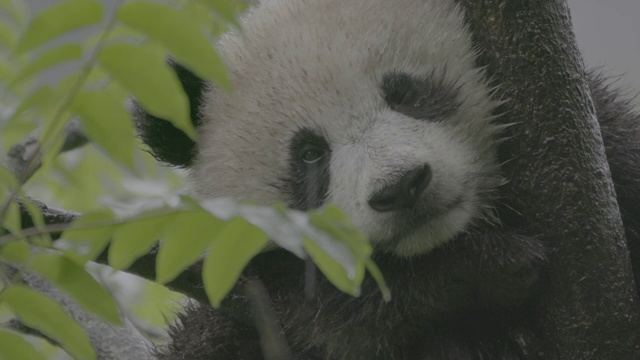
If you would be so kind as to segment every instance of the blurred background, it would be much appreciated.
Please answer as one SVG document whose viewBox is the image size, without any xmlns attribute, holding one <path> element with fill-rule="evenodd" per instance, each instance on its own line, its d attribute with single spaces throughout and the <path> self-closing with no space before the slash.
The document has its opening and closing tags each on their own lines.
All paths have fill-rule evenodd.
<svg viewBox="0 0 640 360">
<path fill-rule="evenodd" d="M 568 0 L 578 44 L 583 53 L 584 60 L 588 67 L 602 67 L 603 71 L 610 75 L 622 75 L 622 84 L 628 86 L 631 95 L 640 94 L 640 0 Z M 635 101 L 636 107 L 640 112 L 640 98 L 636 96 Z"/>
</svg>

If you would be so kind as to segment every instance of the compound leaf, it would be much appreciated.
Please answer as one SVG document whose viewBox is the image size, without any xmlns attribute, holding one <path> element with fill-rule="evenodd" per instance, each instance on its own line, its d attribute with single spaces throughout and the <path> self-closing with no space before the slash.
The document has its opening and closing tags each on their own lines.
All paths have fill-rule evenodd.
<svg viewBox="0 0 640 360">
<path fill-rule="evenodd" d="M 86 333 L 81 326 L 77 323 L 64 311 L 60 305 L 47 297 L 31 289 L 21 286 L 13 285 L 3 291 L 1 299 L 18 317 L 25 325 L 38 331 L 57 342 L 72 356 L 77 359 L 81 359 L 92 360 L 96 359 L 96 354 L 92 346 Z"/>
<path fill-rule="evenodd" d="M 32 344 L 27 341 L 24 337 L 17 333 L 4 329 L 0 329 L 0 359 L 21 360 L 46 360 L 43 354 L 39 353 Z"/>
<path fill-rule="evenodd" d="M 146 34 L 151 38 L 160 42 L 169 50 L 177 62 L 188 67 L 203 79 L 215 82 L 224 88 L 229 89 L 229 82 L 222 62 L 212 45 L 196 22 L 184 13 L 165 5 L 148 2 L 134 2 L 125 5 L 121 8 L 118 17 L 123 23 Z M 219 3 L 226 3 L 226 1 L 215 1 Z"/>
<path fill-rule="evenodd" d="M 114 215 L 111 211 L 103 210 L 91 213 L 87 213 L 73 222 L 70 228 L 63 233 L 60 239 L 55 242 L 55 247 L 62 250 L 68 251 L 67 256 L 72 256 L 73 260 L 83 265 L 86 261 L 95 259 L 102 252 L 109 242 L 116 228 L 113 224 Z"/>
<path fill-rule="evenodd" d="M 217 307 L 225 296 L 231 289 L 237 281 L 242 271 L 252 258 L 262 250 L 268 244 L 268 236 L 261 230 L 240 217 L 236 217 L 226 224 L 211 243 L 208 254 L 204 262 L 203 273 L 203 281 L 206 292 L 212 305 Z"/>
<path fill-rule="evenodd" d="M 66 61 L 81 59 L 83 51 L 81 46 L 76 44 L 68 44 L 66 45 L 62 45 L 46 51 L 40 55 L 34 60 L 23 68 L 10 83 L 8 87 L 11 87 L 18 83 L 30 78 L 43 70 Z"/>
<path fill-rule="evenodd" d="M 88 310 L 113 323 L 120 324 L 119 310 L 111 294 L 92 277 L 82 266 L 62 255 L 51 253 L 42 253 L 34 256 L 33 260 L 30 262 L 29 267 L 34 270 L 66 292 L 70 295 Z"/>
<path fill-rule="evenodd" d="M 172 218 L 164 217 L 148 219 L 134 221 L 120 226 L 115 232 L 109 248 L 109 264 L 113 267 L 117 269 L 123 270 L 127 268 L 138 258 L 148 253 L 151 248 L 157 241 L 161 235 L 167 223 Z"/>
<path fill-rule="evenodd" d="M 188 100 L 178 78 L 163 57 L 146 47 L 141 47 L 130 44 L 118 43 L 104 48 L 98 56 L 99 61 L 103 68 L 136 97 L 137 101 L 150 113 L 156 116 L 167 120 L 193 138 L 195 138 L 195 132 L 190 120 Z"/>
<path fill-rule="evenodd" d="M 102 20 L 104 8 L 102 4 L 93 0 L 67 0 L 55 4 L 42 11 L 34 18 L 19 42 L 18 47 L 19 52 L 30 50 L 69 31 L 98 23 Z"/>
<path fill-rule="evenodd" d="M 171 281 L 185 269 L 200 259 L 213 238 L 224 223 L 220 220 L 203 211 L 197 212 L 186 212 L 180 213 L 172 223 L 168 225 L 165 231 L 160 248 L 158 252 L 156 266 L 157 282 L 164 283 Z"/>
<path fill-rule="evenodd" d="M 82 118 L 83 128 L 87 136 L 106 151 L 112 157 L 131 169 L 135 169 L 133 154 L 136 147 L 135 132 L 131 115 L 125 108 L 124 99 L 119 99 L 106 89 L 79 92 L 71 104 L 71 110 Z"/>
</svg>

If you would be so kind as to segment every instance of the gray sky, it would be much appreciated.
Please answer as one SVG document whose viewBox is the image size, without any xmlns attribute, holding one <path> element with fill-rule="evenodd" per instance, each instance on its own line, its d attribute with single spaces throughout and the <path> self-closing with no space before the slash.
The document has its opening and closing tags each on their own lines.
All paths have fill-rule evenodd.
<svg viewBox="0 0 640 360">
<path fill-rule="evenodd" d="M 583 53 L 583 57 L 588 67 L 602 67 L 607 74 L 616 75 L 623 75 L 623 83 L 629 86 L 632 93 L 640 95 L 640 0 L 568 0 L 572 14 L 572 18 L 578 44 Z M 640 97 L 635 100 L 640 110 Z"/>
</svg>

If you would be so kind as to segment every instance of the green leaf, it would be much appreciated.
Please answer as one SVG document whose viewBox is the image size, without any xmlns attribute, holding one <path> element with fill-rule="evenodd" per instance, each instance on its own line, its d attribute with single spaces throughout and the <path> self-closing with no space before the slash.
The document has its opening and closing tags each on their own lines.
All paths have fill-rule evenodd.
<svg viewBox="0 0 640 360">
<path fill-rule="evenodd" d="M 34 270 L 70 295 L 88 310 L 108 321 L 117 324 L 121 323 L 119 313 L 118 307 L 110 293 L 93 278 L 84 268 L 68 258 L 62 255 L 51 253 L 39 253 L 30 262 L 29 267 Z"/>
<path fill-rule="evenodd" d="M 146 47 L 141 47 L 129 44 L 120 43 L 111 45 L 102 50 L 98 58 L 101 65 L 109 73 L 136 97 L 138 101 L 147 111 L 156 116 L 167 120 L 193 138 L 195 138 L 195 131 L 190 119 L 188 100 L 177 76 L 167 63 L 164 58 Z"/>
<path fill-rule="evenodd" d="M 17 117 L 26 111 L 30 111 L 35 109 L 40 110 L 41 107 L 51 106 L 50 102 L 53 96 L 54 92 L 52 88 L 48 86 L 42 86 L 29 95 L 19 104 L 14 113 L 13 118 Z"/>
<path fill-rule="evenodd" d="M 308 213 L 309 221 L 311 226 L 306 229 L 306 233 L 309 238 L 326 252 L 329 256 L 342 265 L 347 272 L 350 278 L 354 278 L 358 270 L 366 259 L 371 255 L 372 249 L 365 236 L 359 232 L 351 223 L 348 217 L 338 208 L 334 206 L 329 206 L 313 211 Z"/>
<path fill-rule="evenodd" d="M 4 190 L 14 188 L 19 184 L 18 180 L 13 172 L 1 164 L 0 165 L 0 200 L 4 200 L 5 196 Z"/>
<path fill-rule="evenodd" d="M 91 25 L 99 23 L 103 16 L 103 5 L 97 1 L 91 0 L 67 0 L 55 4 L 46 9 L 41 12 L 34 18 L 24 34 L 18 46 L 18 51 L 23 52 L 34 48 L 69 31 Z"/>
<path fill-rule="evenodd" d="M 357 259 L 346 244 L 338 239 L 333 238 L 331 234 L 329 234 L 322 229 L 315 227 L 318 225 L 310 223 L 304 227 L 304 233 L 307 240 L 305 240 L 305 248 L 308 252 L 307 246 L 309 241 L 315 244 L 332 259 L 340 264 L 347 272 L 350 278 L 354 278 L 356 274 L 356 269 L 359 259 Z M 308 213 L 309 217 L 313 215 L 312 213 Z M 296 216 L 291 213 L 292 218 Z"/>
<path fill-rule="evenodd" d="M 10 19 L 14 20 L 16 24 L 20 25 L 24 25 L 26 23 L 27 15 L 27 11 L 25 10 L 25 6 L 24 1 L 0 0 L 0 9 L 4 10 Z"/>
<path fill-rule="evenodd" d="M 21 219 L 19 206 L 16 201 L 11 201 L 8 208 L 4 218 L 2 222 L 2 228 L 9 230 L 13 234 L 19 234 L 22 228 L 21 225 Z"/>
<path fill-rule="evenodd" d="M 34 226 L 39 228 L 45 225 L 44 218 L 41 209 L 32 200 L 25 196 L 23 196 L 21 200 L 22 200 L 22 204 L 26 209 L 30 216 Z"/>
<path fill-rule="evenodd" d="M 0 259 L 10 262 L 20 264 L 24 264 L 28 259 L 30 255 L 30 249 L 28 244 L 23 240 L 17 241 L 12 241 L 0 247 Z"/>
<path fill-rule="evenodd" d="M 262 229 L 275 243 L 293 253 L 302 259 L 305 256 L 302 239 L 303 236 L 301 227 L 307 226 L 307 218 L 305 213 L 286 209 L 283 205 L 266 206 L 244 205 L 239 205 L 234 201 L 228 198 L 217 198 L 213 199 L 206 199 L 198 203 L 198 206 L 207 211 L 215 217 L 226 221 L 230 220 L 235 216 L 239 216 L 244 218 L 250 223 Z M 292 213 L 296 217 L 297 223 L 291 218 Z"/>
<path fill-rule="evenodd" d="M 57 142 L 62 143 L 63 138 L 59 136 L 68 122 L 71 115 L 68 111 L 67 99 L 75 87 L 81 86 L 82 80 L 79 72 L 74 72 L 56 84 L 51 93 L 51 97 L 42 102 L 39 109 L 41 114 L 44 119 L 40 131 L 40 143 L 44 148 Z M 49 160 L 57 156 L 57 152 L 48 150 L 43 157 L 43 163 L 46 163 L 45 159 Z M 49 110 L 44 113 L 43 110 Z"/>
<path fill-rule="evenodd" d="M 224 223 L 205 212 L 185 212 L 179 214 L 173 222 L 169 224 L 164 234 L 162 243 L 158 252 L 156 266 L 156 281 L 162 283 L 166 283 L 172 280 L 182 272 L 186 268 L 199 260 L 215 235 Z"/>
<path fill-rule="evenodd" d="M 170 217 L 160 217 L 156 218 L 139 220 L 122 225 L 116 231 L 109 247 L 109 264 L 113 267 L 117 269 L 123 270 L 129 267 L 135 260 L 144 255 L 147 254 L 160 237 L 164 230 L 168 222 L 173 219 Z"/>
<path fill-rule="evenodd" d="M 386 283 L 383 277 L 382 273 L 375 263 L 370 259 L 365 261 L 365 266 L 367 270 L 374 279 L 378 285 L 383 295 L 383 299 L 387 302 L 391 300 L 391 292 Z"/>
<path fill-rule="evenodd" d="M 239 12 L 243 11 L 246 7 L 246 3 L 233 0 L 227 0 L 223 1 L 217 0 L 196 0 L 200 3 L 215 11 L 217 14 L 225 20 L 233 23 L 237 25 L 236 19 Z"/>
<path fill-rule="evenodd" d="M 223 63 L 214 49 L 212 44 L 202 31 L 198 24 L 183 12 L 174 9 L 168 6 L 149 2 L 133 2 L 122 6 L 117 18 L 125 24 L 145 33 L 151 38 L 158 41 L 168 48 L 176 61 L 189 68 L 202 78 L 209 81 L 215 82 L 225 89 L 231 89 Z M 221 10 L 224 10 L 225 5 L 220 5 Z M 228 1 L 215 1 L 224 4 Z"/>
<path fill-rule="evenodd" d="M 242 271 L 253 257 L 261 251 L 268 244 L 268 236 L 260 229 L 252 225 L 242 218 L 236 217 L 226 224 L 211 243 L 203 268 L 203 281 L 205 290 L 212 305 L 217 307 L 225 296 L 231 289 L 237 281 Z"/>
<path fill-rule="evenodd" d="M 352 223 L 349 217 L 341 210 L 336 206 L 332 205 L 328 205 L 317 210 L 310 212 L 309 217 L 311 223 L 319 229 L 325 231 L 335 239 L 345 243 L 349 248 L 352 254 L 358 259 L 367 259 L 372 253 L 372 249 L 364 234 L 360 233 Z"/>
<path fill-rule="evenodd" d="M 18 317 L 25 325 L 39 331 L 46 336 L 56 341 L 72 356 L 77 359 L 88 360 L 96 359 L 96 354 L 83 328 L 64 312 L 60 305 L 43 295 L 35 291 L 22 286 L 14 285 L 4 290 L 1 299 Z"/>
<path fill-rule="evenodd" d="M 116 228 L 114 224 L 114 214 L 106 210 L 91 213 L 87 213 L 73 222 L 70 228 L 64 231 L 60 239 L 55 242 L 55 248 L 62 250 L 69 251 L 68 256 L 73 256 L 76 262 L 83 264 L 87 261 L 95 259 L 106 247 Z"/>
<path fill-rule="evenodd" d="M 46 360 L 45 356 L 37 351 L 32 344 L 19 334 L 9 330 L 0 328 L 0 359 L 5 360 Z"/>
<path fill-rule="evenodd" d="M 323 248 L 313 241 L 307 238 L 305 240 L 305 249 L 312 258 L 314 262 L 326 277 L 340 290 L 353 296 L 358 296 L 360 293 L 360 284 L 364 276 L 364 267 L 362 263 L 358 263 L 354 264 L 354 274 L 348 273 L 340 262 L 336 261 L 334 257 L 326 252 Z"/>
<path fill-rule="evenodd" d="M 46 51 L 39 56 L 33 61 L 27 65 L 21 70 L 18 73 L 8 86 L 12 87 L 16 84 L 30 78 L 43 70 L 66 61 L 81 59 L 82 55 L 82 46 L 75 44 L 69 44 L 67 45 L 62 45 Z"/>
<path fill-rule="evenodd" d="M 136 148 L 135 131 L 131 115 L 124 107 L 124 101 L 120 101 L 110 92 L 106 89 L 79 92 L 71 104 L 71 110 L 81 117 L 84 133 L 92 140 L 102 148 L 112 157 L 131 169 L 135 169 L 133 154 Z"/>
<path fill-rule="evenodd" d="M 12 49 L 15 45 L 17 43 L 18 35 L 14 29 L 13 29 L 4 22 L 0 22 L 0 45 L 6 49 Z"/>
<path fill-rule="evenodd" d="M 8 62 L 3 59 L 0 59 L 0 80 L 4 81 L 5 80 L 9 79 L 12 75 L 14 71 L 12 65 Z"/>
<path fill-rule="evenodd" d="M 298 225 L 293 222 L 284 206 L 280 205 L 276 205 L 272 207 L 243 205 L 239 208 L 238 215 L 242 217 L 252 224 L 263 230 L 271 240 L 283 248 L 293 253 L 299 257 L 304 259 L 305 253 L 303 247 L 303 235 L 301 230 Z M 303 212 L 298 214 L 304 216 Z"/>
</svg>

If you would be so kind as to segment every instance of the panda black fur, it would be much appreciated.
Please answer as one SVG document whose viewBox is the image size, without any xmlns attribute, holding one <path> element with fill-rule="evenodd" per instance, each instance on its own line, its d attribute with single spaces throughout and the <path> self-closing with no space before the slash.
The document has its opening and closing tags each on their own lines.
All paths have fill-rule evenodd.
<svg viewBox="0 0 640 360">
<path fill-rule="evenodd" d="M 543 274 L 546 251 L 541 241 L 495 225 L 493 207 L 503 180 L 499 171 L 497 145 L 500 128 L 492 122 L 495 102 L 483 73 L 475 64 L 475 54 L 462 14 L 453 0 L 265 0 L 244 16 L 242 32 L 225 35 L 216 46 L 228 68 L 234 91 L 232 95 L 204 83 L 179 65 L 174 66 L 191 100 L 191 114 L 199 134 L 197 146 L 175 127 L 138 109 L 140 135 L 161 161 L 188 168 L 195 193 L 202 197 L 228 196 L 263 204 L 283 202 L 303 211 L 330 202 L 341 206 L 373 241 L 376 260 L 392 290 L 393 301 L 385 304 L 371 279 L 365 280 L 360 298 L 348 297 L 320 277 L 314 299 L 304 299 L 304 262 L 279 249 L 255 257 L 247 271 L 259 277 L 268 290 L 288 343 L 297 359 L 518 359 L 524 350 L 514 334 L 525 315 L 524 304 Z M 633 257 L 638 257 L 638 223 L 634 220 L 640 212 L 640 119 L 599 77 L 590 74 L 591 88 Z M 181 322 L 172 329 L 172 343 L 158 353 L 161 359 L 262 359 L 257 330 L 205 305 L 193 305 L 180 314 Z"/>
</svg>

